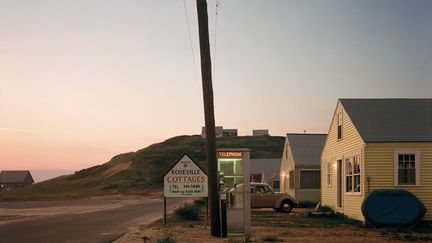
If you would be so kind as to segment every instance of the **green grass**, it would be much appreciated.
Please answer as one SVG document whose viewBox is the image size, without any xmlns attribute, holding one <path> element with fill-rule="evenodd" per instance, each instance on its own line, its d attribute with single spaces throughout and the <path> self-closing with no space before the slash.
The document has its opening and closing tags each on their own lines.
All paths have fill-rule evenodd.
<svg viewBox="0 0 432 243">
<path fill-rule="evenodd" d="M 71 175 L 59 177 L 51 180 L 35 184 L 29 187 L 12 191 L 0 193 L 0 201 L 11 200 L 28 200 L 65 199 L 98 195 L 104 195 L 124 193 L 139 193 L 150 191 L 161 190 L 163 185 L 163 177 L 167 170 L 177 162 L 183 154 L 187 154 L 198 163 L 206 171 L 205 156 L 205 140 L 198 135 L 192 136 L 179 136 L 171 138 L 163 142 L 154 144 L 138 151 L 121 154 L 115 156 L 109 161 L 103 164 L 80 170 Z M 217 138 L 217 144 L 219 148 L 251 148 L 251 158 L 280 158 L 283 151 L 284 137 L 278 137 L 266 136 L 258 137 L 245 136 L 241 137 L 235 137 Z M 119 171 L 116 173 L 104 173 L 111 168 L 117 165 L 130 162 L 130 168 Z"/>
</svg>

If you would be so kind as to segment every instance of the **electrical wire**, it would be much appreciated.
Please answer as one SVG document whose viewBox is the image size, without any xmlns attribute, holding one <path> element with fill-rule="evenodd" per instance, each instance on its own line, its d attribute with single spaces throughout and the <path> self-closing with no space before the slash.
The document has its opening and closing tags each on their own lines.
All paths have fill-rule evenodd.
<svg viewBox="0 0 432 243">
<path fill-rule="evenodd" d="M 215 31 L 214 44 L 213 61 L 213 71 L 212 69 L 213 76 L 213 80 L 217 79 L 216 78 L 216 56 L 217 38 L 217 28 L 218 12 L 218 8 L 220 5 L 220 1 L 218 0 L 216 0 L 215 15 Z"/>
<path fill-rule="evenodd" d="M 193 64 L 195 73 L 195 78 L 197 83 L 199 84 L 198 74 L 197 70 L 195 57 L 193 45 L 193 41 L 192 40 L 190 26 L 189 19 L 187 11 L 186 3 L 185 0 L 183 0 L 185 14 L 187 25 L 189 37 L 190 43 L 190 47 L 192 55 Z"/>
</svg>

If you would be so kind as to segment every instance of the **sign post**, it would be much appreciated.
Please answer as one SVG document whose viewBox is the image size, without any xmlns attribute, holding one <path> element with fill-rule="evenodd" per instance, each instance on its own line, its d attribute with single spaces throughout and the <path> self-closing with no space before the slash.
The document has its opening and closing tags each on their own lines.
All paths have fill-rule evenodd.
<svg viewBox="0 0 432 243">
<path fill-rule="evenodd" d="M 172 168 L 164 175 L 164 222 L 166 225 L 166 197 L 208 197 L 208 180 L 207 175 L 201 167 L 187 155 L 185 153 L 178 162 L 174 164 Z"/>
</svg>

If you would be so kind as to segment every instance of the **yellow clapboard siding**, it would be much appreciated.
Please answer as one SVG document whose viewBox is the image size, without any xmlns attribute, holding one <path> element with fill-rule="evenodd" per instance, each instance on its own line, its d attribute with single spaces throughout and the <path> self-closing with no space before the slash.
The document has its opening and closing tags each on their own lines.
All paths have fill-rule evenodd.
<svg viewBox="0 0 432 243">
<path fill-rule="evenodd" d="M 365 150 L 366 174 L 371 178 L 370 187 L 371 190 L 377 189 L 396 188 L 404 189 L 413 193 L 423 202 L 428 210 L 425 216 L 425 220 L 432 220 L 432 143 L 424 143 L 407 142 L 403 143 L 367 143 Z M 420 186 L 394 186 L 394 167 L 395 166 L 394 155 L 395 150 L 402 150 L 401 149 L 420 150 Z"/>
<path fill-rule="evenodd" d="M 338 159 L 353 153 L 359 153 L 361 156 L 361 172 L 361 195 L 349 195 L 344 192 L 345 188 L 344 177 L 342 179 L 342 186 L 343 198 L 342 196 L 343 207 L 339 210 L 348 216 L 360 220 L 364 220 L 361 211 L 361 204 L 364 198 L 365 190 L 364 183 L 364 165 L 363 161 L 364 155 L 363 151 L 364 147 L 363 141 L 339 101 L 338 101 L 323 151 L 321 158 L 321 200 L 322 204 L 337 208 L 337 168 L 335 167 L 337 159 Z M 337 114 L 342 113 L 343 122 L 342 129 L 342 140 L 337 140 Z M 327 162 L 331 162 L 331 187 L 328 187 L 327 182 Z"/>
</svg>

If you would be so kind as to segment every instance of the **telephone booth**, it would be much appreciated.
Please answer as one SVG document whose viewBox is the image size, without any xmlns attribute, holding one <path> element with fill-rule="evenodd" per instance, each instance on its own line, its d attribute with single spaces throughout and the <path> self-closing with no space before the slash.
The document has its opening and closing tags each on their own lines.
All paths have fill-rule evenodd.
<svg viewBox="0 0 432 243">
<path fill-rule="evenodd" d="M 220 174 L 223 177 L 220 189 L 221 198 L 226 202 L 226 212 L 227 218 L 226 218 L 228 234 L 235 234 L 237 233 L 250 234 L 250 214 L 251 210 L 250 201 L 250 149 L 241 148 L 237 149 L 217 149 L 218 165 L 218 170 Z"/>
</svg>

